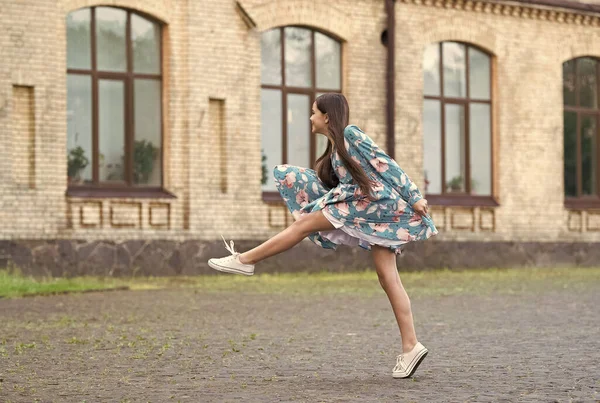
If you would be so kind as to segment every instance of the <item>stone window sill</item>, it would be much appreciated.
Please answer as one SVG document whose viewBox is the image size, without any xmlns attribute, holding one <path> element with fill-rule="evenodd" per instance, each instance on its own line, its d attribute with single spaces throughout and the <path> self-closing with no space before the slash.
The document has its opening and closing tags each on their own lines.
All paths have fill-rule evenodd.
<svg viewBox="0 0 600 403">
<path fill-rule="evenodd" d="M 564 204 L 567 209 L 581 210 L 582 209 L 600 209 L 600 198 L 596 197 L 585 197 L 583 198 L 566 198 Z"/>
<path fill-rule="evenodd" d="M 74 198 L 141 198 L 164 199 L 176 199 L 175 195 L 161 188 L 113 188 L 91 187 L 69 187 L 66 192 L 66 196 Z"/>
<path fill-rule="evenodd" d="M 277 204 L 279 203 L 284 204 L 283 200 L 279 192 L 274 191 L 276 192 L 270 191 L 272 192 L 262 192 L 262 198 L 263 202 L 264 202 L 272 204 Z"/>
<path fill-rule="evenodd" d="M 423 196 L 427 199 L 429 205 L 434 206 L 446 206 L 469 207 L 498 207 L 499 204 L 495 198 L 491 196 L 487 196 L 457 195 L 446 194 L 448 195 L 427 195 Z"/>
<path fill-rule="evenodd" d="M 453 195 L 426 195 L 425 197 L 430 205 L 435 206 L 448 206 L 471 207 L 498 207 L 499 205 L 495 198 L 488 196 Z M 283 200 L 278 192 L 262 192 L 262 200 L 267 203 L 271 204 L 275 204 L 279 203 L 283 204 Z"/>
</svg>

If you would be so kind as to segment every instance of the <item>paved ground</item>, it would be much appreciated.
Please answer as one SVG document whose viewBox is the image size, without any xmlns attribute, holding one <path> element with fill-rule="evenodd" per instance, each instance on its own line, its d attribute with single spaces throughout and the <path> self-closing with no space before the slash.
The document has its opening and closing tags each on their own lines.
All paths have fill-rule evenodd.
<svg viewBox="0 0 600 403">
<path fill-rule="evenodd" d="M 128 402 L 162 402 L 289 401 L 328 402 L 370 401 L 445 402 L 587 402 L 600 401 L 600 280 L 581 287 L 562 289 L 556 287 L 515 294 L 498 293 L 416 296 L 412 298 L 418 336 L 431 351 L 412 380 L 395 380 L 390 376 L 400 345 L 391 309 L 383 292 L 363 293 L 282 295 L 277 293 L 211 292 L 195 289 L 124 291 L 5 300 L 0 300 L 0 401 L 7 402 Z"/>
</svg>

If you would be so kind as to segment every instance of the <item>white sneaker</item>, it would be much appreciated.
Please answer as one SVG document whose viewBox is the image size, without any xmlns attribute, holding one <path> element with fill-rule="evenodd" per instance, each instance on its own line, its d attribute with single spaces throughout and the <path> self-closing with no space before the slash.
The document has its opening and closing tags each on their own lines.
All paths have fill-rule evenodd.
<svg viewBox="0 0 600 403">
<path fill-rule="evenodd" d="M 239 257 L 240 253 L 235 251 L 234 246 L 234 242 L 230 240 L 230 244 L 229 246 L 222 236 L 224 242 L 227 250 L 232 254 L 226 257 L 220 258 L 213 258 L 209 259 L 208 263 L 210 267 L 216 270 L 224 272 L 241 274 L 248 275 L 254 275 L 254 265 L 244 264 L 239 261 Z"/>
<path fill-rule="evenodd" d="M 393 370 L 393 378 L 406 378 L 412 376 L 422 361 L 428 353 L 428 351 L 419 341 L 411 351 L 407 353 L 401 354 L 397 358 L 397 363 Z"/>
</svg>

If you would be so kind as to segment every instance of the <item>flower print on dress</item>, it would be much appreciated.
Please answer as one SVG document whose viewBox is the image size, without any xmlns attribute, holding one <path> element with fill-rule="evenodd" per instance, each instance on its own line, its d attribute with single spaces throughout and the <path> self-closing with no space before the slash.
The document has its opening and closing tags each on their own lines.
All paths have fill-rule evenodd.
<svg viewBox="0 0 600 403">
<path fill-rule="evenodd" d="M 334 206 L 338 209 L 337 210 L 342 217 L 347 217 L 350 213 L 349 206 L 346 202 L 342 202 L 337 204 Z"/>
<path fill-rule="evenodd" d="M 336 169 L 336 171 L 338 178 L 342 179 L 343 178 L 346 176 L 347 172 L 346 168 L 342 166 L 338 166 Z"/>
<path fill-rule="evenodd" d="M 357 212 L 359 212 L 363 211 L 368 207 L 370 203 L 369 202 L 366 198 L 361 198 L 363 199 L 356 200 L 352 202 L 352 204 L 355 208 Z"/>
<path fill-rule="evenodd" d="M 374 231 L 379 232 L 384 232 L 388 230 L 390 226 L 390 224 L 386 223 L 371 223 L 369 224 Z"/>
<path fill-rule="evenodd" d="M 378 158 L 374 158 L 369 161 L 371 165 L 375 168 L 377 172 L 386 172 L 389 168 L 387 161 L 383 158 L 379 157 Z"/>
<path fill-rule="evenodd" d="M 309 196 L 307 192 L 303 189 L 299 190 L 296 196 L 296 203 L 302 207 L 303 207 L 309 203 Z"/>
<path fill-rule="evenodd" d="M 285 179 L 278 181 L 283 185 L 284 185 L 289 188 L 292 188 L 296 182 L 296 173 L 292 171 L 292 172 L 287 173 L 284 178 Z"/>
</svg>

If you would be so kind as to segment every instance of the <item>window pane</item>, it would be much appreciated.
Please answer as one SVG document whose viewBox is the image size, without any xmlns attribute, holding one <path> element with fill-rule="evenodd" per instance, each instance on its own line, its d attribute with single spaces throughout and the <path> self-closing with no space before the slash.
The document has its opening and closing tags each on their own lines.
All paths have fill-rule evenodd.
<svg viewBox="0 0 600 403">
<path fill-rule="evenodd" d="M 564 111 L 564 178 L 565 196 L 572 197 L 577 197 L 577 114 L 574 112 L 570 112 Z"/>
<path fill-rule="evenodd" d="M 136 79 L 134 83 L 134 120 L 135 130 L 133 164 L 133 178 L 134 184 L 157 186 L 161 186 L 161 169 L 162 153 L 161 147 L 162 143 L 161 130 L 161 82 L 158 80 L 140 79 Z"/>
<path fill-rule="evenodd" d="M 464 106 L 453 104 L 445 104 L 445 170 L 446 192 L 465 192 L 465 185 L 465 125 Z"/>
<path fill-rule="evenodd" d="M 491 127 L 490 104 L 470 103 L 470 131 L 469 135 L 470 157 L 471 187 L 471 194 L 490 196 L 491 192 Z"/>
<path fill-rule="evenodd" d="M 585 195 L 597 195 L 597 182 L 596 178 L 597 166 L 597 116 L 581 116 L 581 130 L 582 168 L 582 193 Z"/>
<path fill-rule="evenodd" d="M 284 28 L 285 38 L 285 78 L 287 86 L 308 87 L 312 86 L 311 71 L 311 31 L 307 29 L 292 27 Z"/>
<path fill-rule="evenodd" d="M 91 69 L 91 52 L 90 25 L 91 9 L 81 9 L 68 14 L 67 19 L 67 67 L 75 69 Z"/>
<path fill-rule="evenodd" d="M 97 70 L 120 71 L 126 71 L 126 39 L 125 41 L 126 11 L 108 7 L 98 7 L 95 12 L 96 16 L 97 54 Z"/>
<path fill-rule="evenodd" d="M 469 55 L 469 88 L 470 92 L 469 97 L 477 99 L 483 99 L 490 100 L 490 57 L 486 54 L 472 47 L 470 47 L 468 51 Z"/>
<path fill-rule="evenodd" d="M 321 156 L 323 155 L 326 149 L 328 141 L 328 138 L 324 135 L 320 134 L 316 134 L 315 136 L 316 142 L 316 154 L 315 161 Z"/>
<path fill-rule="evenodd" d="M 597 86 L 597 74 L 596 70 L 597 66 L 597 62 L 593 59 L 587 58 L 578 59 L 578 70 L 577 72 L 579 81 L 580 101 L 580 106 L 585 107 L 591 107 L 595 108 L 598 106 L 597 99 L 598 101 Z"/>
<path fill-rule="evenodd" d="M 281 32 L 279 28 L 262 33 L 261 38 L 261 80 L 262 84 L 281 85 L 282 81 L 281 58 Z"/>
<path fill-rule="evenodd" d="M 281 90 L 261 89 L 261 136 L 262 154 L 265 158 L 262 162 L 263 175 L 262 180 L 262 191 L 277 191 L 273 178 L 273 170 L 276 165 L 282 164 L 282 99 Z"/>
<path fill-rule="evenodd" d="M 134 72 L 139 73 L 160 74 L 160 29 L 159 25 L 132 13 L 131 18 L 131 28 L 133 59 L 133 66 Z"/>
<path fill-rule="evenodd" d="M 575 60 L 571 60 L 563 63 L 563 96 L 564 104 L 570 106 L 576 106 L 576 95 L 575 88 L 576 84 L 575 79 Z"/>
<path fill-rule="evenodd" d="M 309 112 L 310 106 L 310 100 L 308 95 L 292 94 L 288 94 L 287 101 L 287 155 L 288 163 L 294 165 L 304 167 L 310 167 L 310 128 Z"/>
<path fill-rule="evenodd" d="M 424 54 L 423 64 L 424 76 L 424 95 L 439 96 L 440 94 L 440 44 L 438 43 L 427 45 Z"/>
<path fill-rule="evenodd" d="M 316 77 L 317 87 L 325 89 L 340 90 L 341 86 L 340 70 L 341 62 L 341 46 L 339 42 L 327 36 L 315 31 Z"/>
<path fill-rule="evenodd" d="M 328 138 L 324 135 L 320 134 L 316 134 L 315 136 L 314 134 L 316 141 L 316 152 L 315 161 L 322 155 L 323 155 L 326 149 L 328 141 Z M 315 94 L 317 98 L 318 97 L 324 94 L 324 92 L 319 92 Z M 312 132 L 311 135 L 312 137 Z"/>
<path fill-rule="evenodd" d="M 85 75 L 68 74 L 67 79 L 67 141 L 68 163 L 68 176 L 70 179 L 70 184 L 77 184 L 83 181 L 88 183 L 92 181 L 92 121 L 91 98 L 91 76 Z"/>
<path fill-rule="evenodd" d="M 98 123 L 99 127 L 99 179 L 101 182 L 110 181 L 124 181 L 124 85 L 122 81 L 110 80 L 99 80 L 98 86 L 99 92 L 99 119 Z"/>
<path fill-rule="evenodd" d="M 465 46 L 461 44 L 452 42 L 446 42 L 442 44 L 443 48 L 443 64 L 444 96 L 449 97 L 466 97 L 466 84 L 465 73 L 466 69 L 465 56 Z"/>
<path fill-rule="evenodd" d="M 424 191 L 428 194 L 442 194 L 442 164 L 441 160 L 442 154 L 441 108 L 440 101 L 434 100 L 424 100 L 423 115 L 424 169 L 425 186 Z"/>
</svg>

